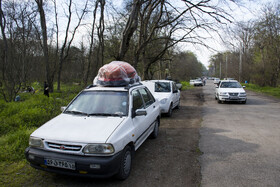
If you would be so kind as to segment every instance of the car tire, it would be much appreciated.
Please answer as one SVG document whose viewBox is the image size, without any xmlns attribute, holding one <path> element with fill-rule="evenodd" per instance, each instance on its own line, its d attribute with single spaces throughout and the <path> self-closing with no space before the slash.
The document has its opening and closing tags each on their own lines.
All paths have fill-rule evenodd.
<svg viewBox="0 0 280 187">
<path fill-rule="evenodd" d="M 242 104 L 246 104 L 246 100 L 242 102 Z"/>
<path fill-rule="evenodd" d="M 219 104 L 223 102 L 218 98 L 217 97 L 217 101 Z"/>
<path fill-rule="evenodd" d="M 179 109 L 180 108 L 180 99 L 176 107 L 174 108 Z"/>
<path fill-rule="evenodd" d="M 117 175 L 116 176 L 117 179 L 121 180 L 125 180 L 129 176 L 131 169 L 132 158 L 132 154 L 131 147 L 129 146 L 127 146 L 123 149 L 121 158 L 120 169 Z"/>
<path fill-rule="evenodd" d="M 159 122 L 158 118 L 155 122 L 154 130 L 153 131 L 150 136 L 150 138 L 155 139 L 157 138 L 159 130 Z"/>
<path fill-rule="evenodd" d="M 171 102 L 169 109 L 167 113 L 167 116 L 170 117 L 172 116 L 172 112 L 173 108 L 172 109 L 173 106 Z"/>
</svg>

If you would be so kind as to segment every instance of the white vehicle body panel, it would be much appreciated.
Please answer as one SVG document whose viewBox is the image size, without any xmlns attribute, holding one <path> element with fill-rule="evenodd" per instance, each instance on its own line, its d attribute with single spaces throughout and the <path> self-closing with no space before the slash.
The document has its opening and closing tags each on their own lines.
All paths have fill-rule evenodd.
<svg viewBox="0 0 280 187">
<path fill-rule="evenodd" d="M 159 102 L 160 104 L 161 113 L 167 113 L 172 102 L 172 109 L 179 105 L 180 99 L 180 90 L 176 90 L 178 91 L 175 93 L 173 91 L 172 83 L 173 84 L 177 85 L 172 81 L 166 80 L 150 80 L 148 81 L 143 81 L 142 84 L 144 84 L 150 91 Z M 155 82 L 168 82 L 170 83 L 171 91 L 169 92 L 155 92 Z M 164 101 L 166 102 L 163 102 Z"/>
<path fill-rule="evenodd" d="M 85 116 L 66 114 L 61 114 L 54 118 L 32 133 L 31 136 L 38 137 L 45 139 L 51 140 L 71 142 L 88 143 L 105 143 L 108 138 L 112 133 L 126 118 L 125 117 L 119 118 L 121 117 L 104 117 L 88 116 L 90 117 Z"/>
</svg>

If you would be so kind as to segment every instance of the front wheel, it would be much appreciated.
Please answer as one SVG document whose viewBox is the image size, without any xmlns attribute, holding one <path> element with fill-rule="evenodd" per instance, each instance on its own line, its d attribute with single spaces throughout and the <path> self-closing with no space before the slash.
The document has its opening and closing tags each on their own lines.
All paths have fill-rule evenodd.
<svg viewBox="0 0 280 187">
<path fill-rule="evenodd" d="M 171 102 L 167 115 L 169 117 L 173 116 L 172 115 L 172 111 L 173 109 L 172 108 L 173 106 Z"/>
<path fill-rule="evenodd" d="M 178 109 L 180 108 L 180 98 L 177 105 L 175 108 Z"/>
<path fill-rule="evenodd" d="M 159 129 L 159 122 L 158 118 L 155 122 L 154 130 L 153 131 L 150 136 L 150 138 L 154 139 L 157 138 Z"/>
<path fill-rule="evenodd" d="M 123 149 L 120 168 L 119 172 L 116 176 L 117 178 L 121 180 L 125 180 L 129 176 L 131 169 L 132 158 L 131 147 L 129 146 L 127 146 Z"/>
</svg>

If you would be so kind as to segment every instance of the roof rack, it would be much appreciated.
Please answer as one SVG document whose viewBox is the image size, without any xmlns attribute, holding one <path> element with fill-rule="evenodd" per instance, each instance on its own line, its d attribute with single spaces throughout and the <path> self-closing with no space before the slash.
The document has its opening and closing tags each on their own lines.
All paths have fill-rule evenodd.
<svg viewBox="0 0 280 187">
<path fill-rule="evenodd" d="M 143 85 L 141 82 L 137 82 L 133 84 L 129 84 L 125 86 L 125 89 L 129 90 L 131 88 L 136 86 Z"/>
<path fill-rule="evenodd" d="M 92 85 L 88 85 L 85 89 L 89 89 L 93 87 L 94 87 L 98 86 L 96 85 L 90 84 Z"/>
</svg>

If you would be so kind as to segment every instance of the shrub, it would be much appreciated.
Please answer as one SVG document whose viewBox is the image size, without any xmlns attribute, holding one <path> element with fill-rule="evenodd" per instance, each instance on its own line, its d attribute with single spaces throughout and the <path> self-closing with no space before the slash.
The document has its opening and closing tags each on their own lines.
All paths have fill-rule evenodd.
<svg viewBox="0 0 280 187">
<path fill-rule="evenodd" d="M 25 127 L 20 127 L 17 131 L 9 133 L 5 135 L 0 137 L 0 151 L 1 149 L 0 156 L 0 161 L 14 161 L 25 158 L 24 157 L 24 151 L 27 146 L 28 148 L 29 137 L 31 133 L 36 129 L 34 128 L 29 129 Z"/>
</svg>

